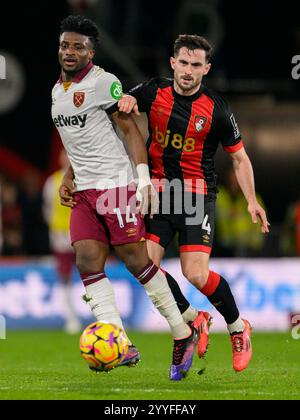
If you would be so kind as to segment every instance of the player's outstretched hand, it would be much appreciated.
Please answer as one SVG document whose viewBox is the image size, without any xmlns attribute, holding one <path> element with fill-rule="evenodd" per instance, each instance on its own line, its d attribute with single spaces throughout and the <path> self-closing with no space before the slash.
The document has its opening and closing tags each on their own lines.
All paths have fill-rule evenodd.
<svg viewBox="0 0 300 420">
<path fill-rule="evenodd" d="M 138 116 L 140 115 L 136 98 L 130 95 L 123 95 L 123 96 L 118 103 L 119 111 L 128 114 L 133 113 Z"/>
<path fill-rule="evenodd" d="M 139 188 L 139 186 L 138 186 L 136 195 L 137 201 L 137 209 L 141 214 L 143 218 L 146 214 L 149 214 L 151 219 L 152 219 L 154 215 L 158 212 L 159 206 L 159 198 L 157 193 L 153 185 L 151 184 Z"/>
<path fill-rule="evenodd" d="M 249 204 L 248 209 L 249 212 L 251 216 L 253 223 L 257 224 L 258 220 L 259 220 L 261 224 L 261 229 L 262 233 L 269 233 L 269 229 L 270 223 L 268 222 L 265 210 L 257 203 L 257 202 L 253 204 Z"/>
<path fill-rule="evenodd" d="M 59 193 L 60 197 L 61 205 L 72 208 L 76 205 L 76 203 L 74 199 L 75 187 L 73 181 L 69 179 L 64 178 L 62 183 L 59 189 Z"/>
</svg>

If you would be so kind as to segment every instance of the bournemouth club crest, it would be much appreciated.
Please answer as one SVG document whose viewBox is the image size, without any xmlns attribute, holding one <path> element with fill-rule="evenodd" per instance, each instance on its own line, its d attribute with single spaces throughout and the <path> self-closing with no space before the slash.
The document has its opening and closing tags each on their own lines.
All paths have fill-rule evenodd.
<svg viewBox="0 0 300 420">
<path fill-rule="evenodd" d="M 202 116 L 196 116 L 195 119 L 195 127 L 197 132 L 198 132 L 202 131 L 205 127 L 207 122 L 207 118 Z"/>
<path fill-rule="evenodd" d="M 73 99 L 74 105 L 78 108 L 82 106 L 85 100 L 85 93 L 83 92 L 75 92 L 74 95 Z"/>
</svg>

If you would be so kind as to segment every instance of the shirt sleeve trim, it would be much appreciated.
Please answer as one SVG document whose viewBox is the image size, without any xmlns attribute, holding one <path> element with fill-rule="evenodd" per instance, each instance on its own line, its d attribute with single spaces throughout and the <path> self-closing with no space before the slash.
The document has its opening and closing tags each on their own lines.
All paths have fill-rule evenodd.
<svg viewBox="0 0 300 420">
<path fill-rule="evenodd" d="M 233 146 L 225 146 L 223 147 L 226 152 L 230 153 L 234 153 L 240 150 L 244 147 L 244 144 L 242 140 L 240 142 Z"/>
</svg>

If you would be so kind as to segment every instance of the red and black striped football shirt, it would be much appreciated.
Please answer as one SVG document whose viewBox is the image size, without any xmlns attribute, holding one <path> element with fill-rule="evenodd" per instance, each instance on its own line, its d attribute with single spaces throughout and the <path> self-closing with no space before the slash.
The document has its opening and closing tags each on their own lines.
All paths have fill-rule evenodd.
<svg viewBox="0 0 300 420">
<path fill-rule="evenodd" d="M 129 93 L 137 99 L 140 111 L 147 113 L 148 117 L 150 137 L 147 144 L 152 180 L 162 180 L 166 179 L 170 181 L 177 179 L 184 183 L 187 189 L 199 193 L 216 192 L 216 179 L 214 165 L 214 157 L 220 142 L 226 151 L 230 153 L 240 150 L 243 146 L 240 133 L 233 114 L 229 106 L 221 96 L 202 85 L 199 91 L 191 96 L 183 96 L 176 93 L 173 87 L 173 79 L 155 78 L 132 89 Z M 200 191 L 197 181 L 202 180 Z"/>
</svg>

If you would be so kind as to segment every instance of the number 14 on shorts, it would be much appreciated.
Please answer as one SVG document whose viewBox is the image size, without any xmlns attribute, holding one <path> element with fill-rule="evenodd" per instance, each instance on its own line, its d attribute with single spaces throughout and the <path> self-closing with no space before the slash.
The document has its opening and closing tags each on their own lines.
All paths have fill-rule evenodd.
<svg viewBox="0 0 300 420">
<path fill-rule="evenodd" d="M 125 227 L 125 224 L 132 223 L 136 226 L 138 222 L 135 214 L 131 211 L 131 207 L 127 205 L 126 210 L 126 215 L 124 215 L 122 214 L 120 209 L 118 208 L 114 209 L 114 214 L 116 214 L 118 218 L 118 221 L 121 229 Z M 126 222 L 124 222 L 124 217 L 126 218 Z"/>
</svg>

